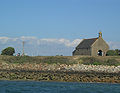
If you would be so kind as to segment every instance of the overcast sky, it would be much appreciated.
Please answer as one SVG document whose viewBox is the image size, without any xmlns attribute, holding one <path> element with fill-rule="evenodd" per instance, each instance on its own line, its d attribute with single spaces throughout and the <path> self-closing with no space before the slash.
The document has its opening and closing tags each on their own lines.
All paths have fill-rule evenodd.
<svg viewBox="0 0 120 93">
<path fill-rule="evenodd" d="M 21 54 L 22 50 L 22 42 L 24 39 L 25 43 L 25 50 L 26 54 L 31 55 L 72 55 L 72 52 L 74 49 L 80 42 L 83 38 L 93 38 L 98 36 L 98 32 L 101 30 L 102 31 L 104 40 L 109 44 L 111 49 L 116 49 L 116 48 L 120 49 L 120 41 L 119 37 L 120 33 L 120 0 L 0 0 L 0 51 L 5 48 L 9 46 L 11 46 L 15 48 L 16 49 L 16 53 L 20 52 Z"/>
</svg>

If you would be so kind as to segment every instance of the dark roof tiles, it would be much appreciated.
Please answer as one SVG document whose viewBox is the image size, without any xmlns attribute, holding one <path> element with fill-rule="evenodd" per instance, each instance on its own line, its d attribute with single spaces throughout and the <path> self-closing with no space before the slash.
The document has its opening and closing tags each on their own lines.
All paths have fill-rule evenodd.
<svg viewBox="0 0 120 93">
<path fill-rule="evenodd" d="M 85 49 L 90 48 L 92 45 L 98 38 L 93 38 L 89 39 L 85 39 L 75 48 L 78 49 L 82 49 L 80 48 Z"/>
</svg>

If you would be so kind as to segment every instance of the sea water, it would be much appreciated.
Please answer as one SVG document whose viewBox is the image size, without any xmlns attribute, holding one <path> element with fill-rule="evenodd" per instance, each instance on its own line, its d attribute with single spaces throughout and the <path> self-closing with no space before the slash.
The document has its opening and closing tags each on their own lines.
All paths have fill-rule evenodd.
<svg viewBox="0 0 120 93">
<path fill-rule="evenodd" d="M 0 81 L 0 93 L 120 93 L 120 84 L 116 84 L 104 83 L 83 83 L 67 82 L 44 82 L 28 81 Z"/>
</svg>

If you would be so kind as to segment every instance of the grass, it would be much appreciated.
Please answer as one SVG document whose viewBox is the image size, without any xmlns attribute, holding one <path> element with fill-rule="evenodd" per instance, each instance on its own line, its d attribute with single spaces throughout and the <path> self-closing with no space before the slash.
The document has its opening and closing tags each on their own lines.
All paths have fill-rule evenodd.
<svg viewBox="0 0 120 93">
<path fill-rule="evenodd" d="M 79 59 L 81 60 L 82 58 L 83 62 L 82 60 L 82 64 L 87 65 L 105 65 L 112 66 L 116 66 L 120 65 L 120 62 L 114 58 L 105 58 L 107 59 L 103 58 L 104 59 L 100 58 L 102 59 L 95 57 L 84 57 Z"/>
<path fill-rule="evenodd" d="M 39 63 L 54 64 L 67 64 L 67 65 L 71 64 L 75 64 L 77 62 L 69 57 L 57 56 L 53 56 L 41 57 L 37 57 L 23 56 L 5 56 L 1 58 L 3 59 L 2 60 L 8 63 L 15 63 L 19 64 L 30 63 L 34 63 L 39 64 Z"/>
<path fill-rule="evenodd" d="M 38 64 L 42 63 L 51 64 L 65 64 L 70 65 L 80 63 L 78 64 L 91 65 L 105 65 L 112 66 L 116 66 L 120 65 L 120 57 L 90 57 L 86 56 L 86 57 L 84 56 L 80 57 L 82 56 L 75 57 L 77 56 L 39 56 L 35 57 L 25 56 L 0 56 L 0 62 L 5 62 L 9 64 L 19 64 L 32 63 L 30 64 L 34 63 Z"/>
</svg>

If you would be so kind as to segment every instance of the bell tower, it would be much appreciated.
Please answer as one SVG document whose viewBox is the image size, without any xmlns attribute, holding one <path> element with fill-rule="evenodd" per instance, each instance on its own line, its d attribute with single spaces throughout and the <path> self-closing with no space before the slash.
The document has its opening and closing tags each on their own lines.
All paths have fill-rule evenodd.
<svg viewBox="0 0 120 93">
<path fill-rule="evenodd" d="M 100 30 L 99 34 L 99 38 L 102 37 L 102 32 Z"/>
</svg>

